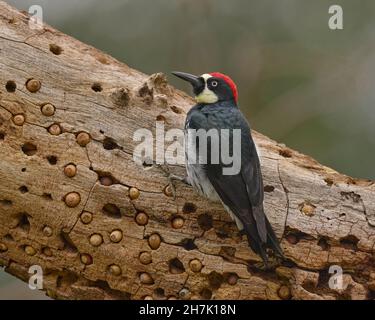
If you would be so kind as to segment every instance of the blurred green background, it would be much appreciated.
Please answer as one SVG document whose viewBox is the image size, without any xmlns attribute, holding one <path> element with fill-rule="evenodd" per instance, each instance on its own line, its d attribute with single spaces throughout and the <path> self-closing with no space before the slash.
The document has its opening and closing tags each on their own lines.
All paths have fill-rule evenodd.
<svg viewBox="0 0 375 320">
<path fill-rule="evenodd" d="M 375 157 L 375 92 L 374 88 L 375 72 L 375 0 L 354 1 L 324 0 L 167 0 L 47 0 L 43 1 L 7 0 L 9 4 L 27 12 L 30 5 L 37 4 L 42 6 L 45 21 L 56 28 L 108 53 L 132 67 L 146 73 L 163 72 L 169 75 L 172 70 L 184 71 L 197 74 L 215 71 L 220 71 L 231 76 L 238 85 L 240 106 L 253 128 L 289 146 L 312 156 L 322 163 L 351 176 L 375 179 L 374 161 Z M 39 296 L 0 270 L 0 299 L 12 297 L 27 298 Z M 328 7 L 334 4 L 341 5 L 344 12 L 344 30 L 334 30 L 328 29 Z M 169 76 L 171 84 L 190 92 L 190 88 L 180 81 Z"/>
</svg>

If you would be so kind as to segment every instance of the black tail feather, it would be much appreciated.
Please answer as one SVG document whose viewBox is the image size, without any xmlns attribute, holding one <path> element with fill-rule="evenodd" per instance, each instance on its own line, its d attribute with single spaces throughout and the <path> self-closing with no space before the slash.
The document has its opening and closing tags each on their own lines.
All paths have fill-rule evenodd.
<svg viewBox="0 0 375 320">
<path fill-rule="evenodd" d="M 278 240 L 267 218 L 266 219 L 267 239 L 267 243 L 261 242 L 260 238 L 256 231 L 254 235 L 255 230 L 251 230 L 254 228 L 245 228 L 245 232 L 247 236 L 249 245 L 253 251 L 261 257 L 266 267 L 268 266 L 268 258 L 266 249 L 268 248 L 272 249 L 274 253 L 282 258 L 286 258 L 285 257 L 281 248 Z"/>
<path fill-rule="evenodd" d="M 266 219 L 267 237 L 267 246 L 273 250 L 275 254 L 279 255 L 281 258 L 285 258 L 285 257 L 279 243 L 279 241 L 276 236 L 267 218 Z"/>
</svg>

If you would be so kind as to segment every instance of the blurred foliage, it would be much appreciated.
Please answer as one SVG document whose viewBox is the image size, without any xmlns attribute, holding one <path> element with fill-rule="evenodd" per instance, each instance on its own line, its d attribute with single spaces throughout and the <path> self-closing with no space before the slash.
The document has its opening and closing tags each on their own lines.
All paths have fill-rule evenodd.
<svg viewBox="0 0 375 320">
<path fill-rule="evenodd" d="M 163 72 L 167 74 L 174 70 L 199 74 L 215 71 L 221 71 L 231 76 L 238 85 L 240 96 L 240 106 L 253 128 L 304 153 L 309 154 L 321 162 L 351 176 L 375 179 L 374 161 L 375 157 L 375 92 L 374 88 L 375 72 L 375 21 L 372 16 L 375 11 L 375 0 L 354 1 L 350 0 L 321 1 L 305 0 L 148 0 L 64 0 L 48 0 L 42 1 L 10 0 L 6 2 L 26 11 L 31 4 L 40 4 L 44 11 L 44 20 L 54 27 L 102 50 L 133 67 L 146 73 Z M 333 31 L 328 28 L 328 7 L 333 4 L 342 5 L 344 12 L 344 30 Z M 169 76 L 170 82 L 176 86 L 190 92 L 190 88 L 180 81 Z"/>
</svg>

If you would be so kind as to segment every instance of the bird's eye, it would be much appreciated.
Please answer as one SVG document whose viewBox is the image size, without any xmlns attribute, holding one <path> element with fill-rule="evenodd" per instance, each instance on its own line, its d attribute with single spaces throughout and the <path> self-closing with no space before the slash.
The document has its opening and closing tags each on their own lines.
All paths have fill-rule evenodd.
<svg viewBox="0 0 375 320">
<path fill-rule="evenodd" d="M 212 87 L 217 87 L 218 83 L 217 81 L 212 81 L 211 84 Z"/>
</svg>

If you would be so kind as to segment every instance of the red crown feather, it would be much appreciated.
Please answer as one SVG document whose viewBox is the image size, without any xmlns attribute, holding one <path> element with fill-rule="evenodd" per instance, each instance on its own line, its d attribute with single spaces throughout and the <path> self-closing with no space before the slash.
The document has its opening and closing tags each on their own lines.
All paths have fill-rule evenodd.
<svg viewBox="0 0 375 320">
<path fill-rule="evenodd" d="M 237 87 L 233 80 L 228 76 L 224 74 L 218 72 L 214 72 L 209 74 L 211 75 L 211 76 L 223 79 L 230 87 L 232 91 L 236 103 L 237 103 L 238 97 L 238 92 Z"/>
</svg>

